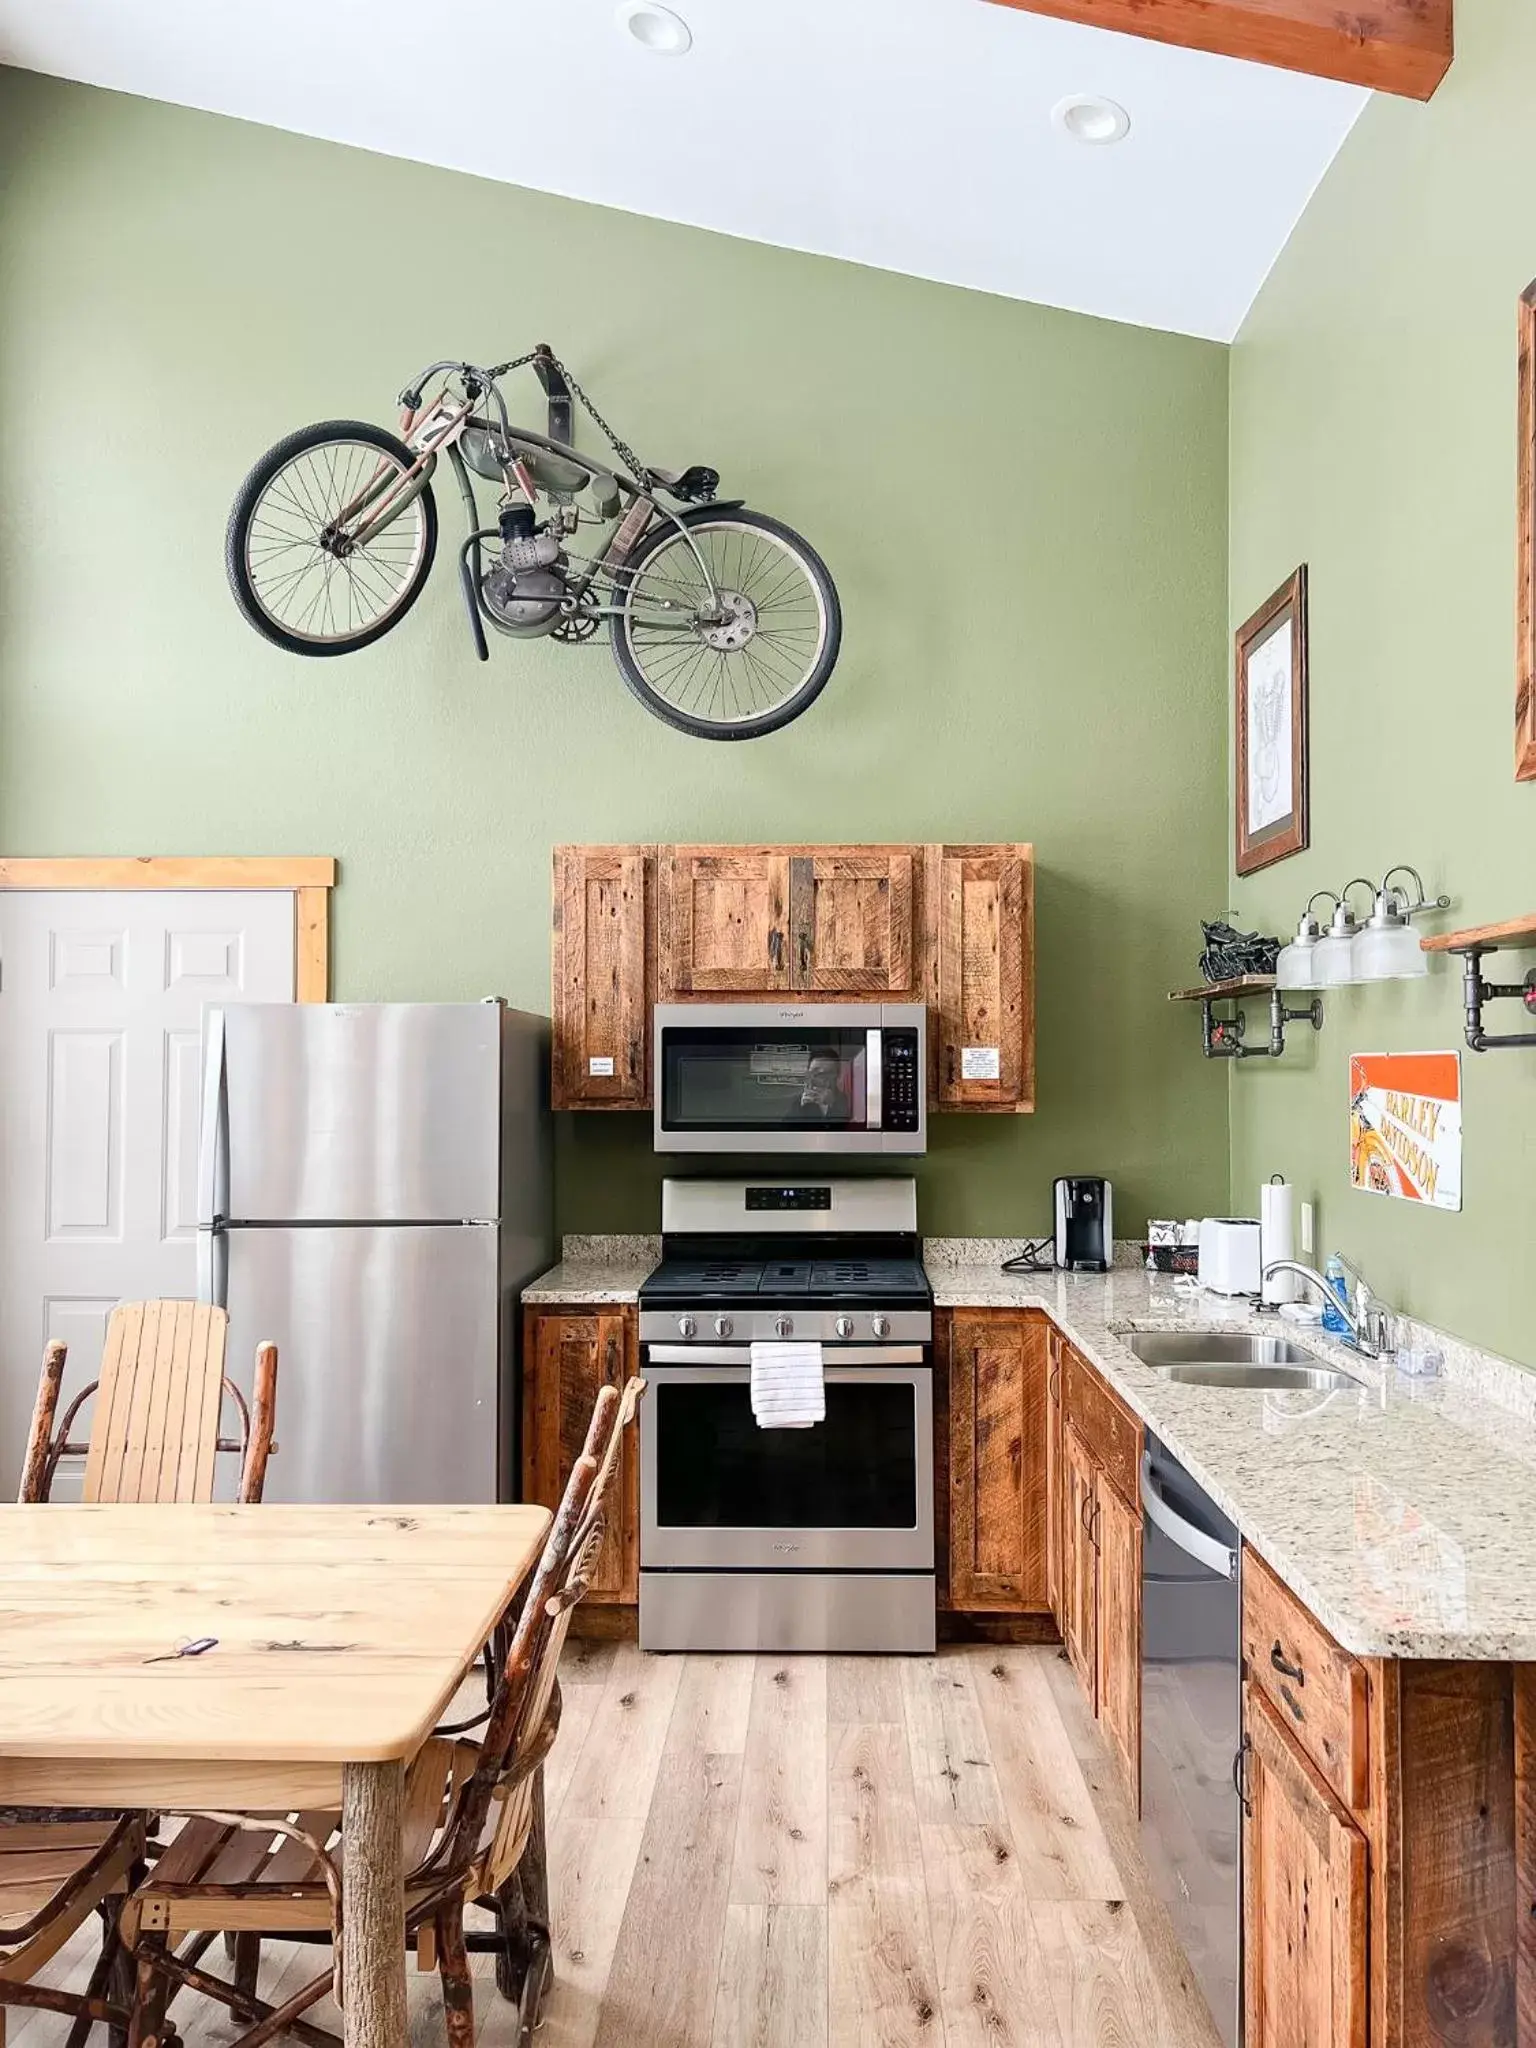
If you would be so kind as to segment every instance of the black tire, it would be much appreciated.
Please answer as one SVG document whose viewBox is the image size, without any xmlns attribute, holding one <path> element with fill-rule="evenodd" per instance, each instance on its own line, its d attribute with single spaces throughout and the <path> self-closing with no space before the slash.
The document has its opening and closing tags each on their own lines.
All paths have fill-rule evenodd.
<svg viewBox="0 0 1536 2048">
<path fill-rule="evenodd" d="M 841 643 L 842 615 L 837 591 L 821 558 L 799 534 L 781 522 L 741 507 L 702 506 L 681 515 L 681 523 L 696 531 L 716 526 L 761 531 L 797 557 L 822 606 L 826 628 L 813 668 L 791 696 L 762 715 L 723 721 L 700 718 L 682 710 L 652 688 L 631 644 L 629 606 L 613 619 L 611 638 L 615 660 L 628 688 L 651 713 L 673 728 L 696 737 L 723 741 L 753 739 L 781 729 L 800 716 L 821 692 L 835 667 Z M 646 563 L 661 549 L 677 541 L 677 527 L 669 520 L 646 535 L 614 582 L 621 598 L 633 588 Z"/>
<path fill-rule="evenodd" d="M 254 466 L 237 492 L 226 531 L 225 563 L 232 591 L 245 617 L 265 638 L 289 652 L 312 657 L 328 657 L 360 650 L 395 628 L 418 598 L 433 565 L 438 531 L 437 513 L 430 483 L 424 485 L 418 497 L 423 509 L 424 535 L 419 557 L 408 582 L 383 617 L 352 635 L 321 639 L 288 629 L 263 606 L 249 574 L 250 525 L 267 489 L 280 472 L 302 454 L 336 440 L 373 446 L 408 468 L 416 458 L 396 436 L 370 423 L 340 420 L 319 423 L 299 430 L 274 445 Z"/>
</svg>

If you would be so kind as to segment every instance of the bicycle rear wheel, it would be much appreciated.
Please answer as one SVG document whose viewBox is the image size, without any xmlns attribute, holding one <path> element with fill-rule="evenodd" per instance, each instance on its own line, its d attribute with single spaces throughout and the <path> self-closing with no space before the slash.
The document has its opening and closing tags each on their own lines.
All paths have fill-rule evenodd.
<svg viewBox="0 0 1536 2048">
<path fill-rule="evenodd" d="M 824 687 L 837 660 L 841 636 L 841 608 L 826 566 L 802 537 L 778 521 L 742 508 L 703 509 L 684 516 L 686 536 L 671 522 L 654 528 L 614 580 L 622 604 L 612 634 L 615 659 L 628 687 L 655 716 L 689 735 L 720 740 L 749 739 L 779 730 L 804 712 Z M 706 563 L 717 594 L 714 604 L 699 558 Z"/>
<path fill-rule="evenodd" d="M 247 619 L 264 637 L 291 652 L 320 658 L 358 650 L 393 630 L 419 595 L 432 565 L 437 537 L 436 505 L 428 483 L 377 534 L 359 546 L 351 539 L 368 515 L 366 508 L 342 521 L 340 515 L 369 492 L 374 504 L 416 459 L 396 436 L 365 422 L 332 421 L 301 429 L 277 444 L 255 465 L 237 493 L 226 533 L 226 566 L 232 590 Z"/>
</svg>

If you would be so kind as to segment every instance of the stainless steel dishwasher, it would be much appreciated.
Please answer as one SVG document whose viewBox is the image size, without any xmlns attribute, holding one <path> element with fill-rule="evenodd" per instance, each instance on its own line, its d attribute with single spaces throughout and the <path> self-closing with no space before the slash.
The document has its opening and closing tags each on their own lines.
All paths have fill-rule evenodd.
<svg viewBox="0 0 1536 2048">
<path fill-rule="evenodd" d="M 1237 1530 L 1162 1443 L 1148 1433 L 1142 1464 L 1143 1545 L 1142 1842 L 1152 1881 L 1170 1914 L 1225 2044 L 1237 2048 L 1241 2040 L 1242 1885 L 1239 1774 L 1241 1723 L 1239 1539 Z"/>
</svg>

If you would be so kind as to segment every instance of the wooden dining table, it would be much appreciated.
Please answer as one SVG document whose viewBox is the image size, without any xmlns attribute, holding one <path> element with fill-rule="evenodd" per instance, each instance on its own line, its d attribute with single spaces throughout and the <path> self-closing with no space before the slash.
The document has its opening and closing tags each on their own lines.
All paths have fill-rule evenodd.
<svg viewBox="0 0 1536 2048">
<path fill-rule="evenodd" d="M 343 1822 L 343 2007 L 346 2048 L 407 2048 L 401 1805 L 404 1768 L 435 1725 L 537 1559 L 551 1517 L 538 1506 L 459 1507 L 0 1505 L 0 1805 L 282 1812 L 339 1809 Z"/>
</svg>

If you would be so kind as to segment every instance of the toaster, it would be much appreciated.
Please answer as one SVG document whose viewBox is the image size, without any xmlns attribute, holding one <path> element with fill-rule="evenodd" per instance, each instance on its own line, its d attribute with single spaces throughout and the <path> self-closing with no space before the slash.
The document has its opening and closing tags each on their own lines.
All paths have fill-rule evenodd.
<svg viewBox="0 0 1536 2048">
<path fill-rule="evenodd" d="M 1202 1289 L 1226 1296 L 1258 1295 L 1262 1282 L 1259 1220 L 1255 1218 L 1205 1217 L 1200 1221 L 1198 1248 L 1198 1284 Z"/>
</svg>

